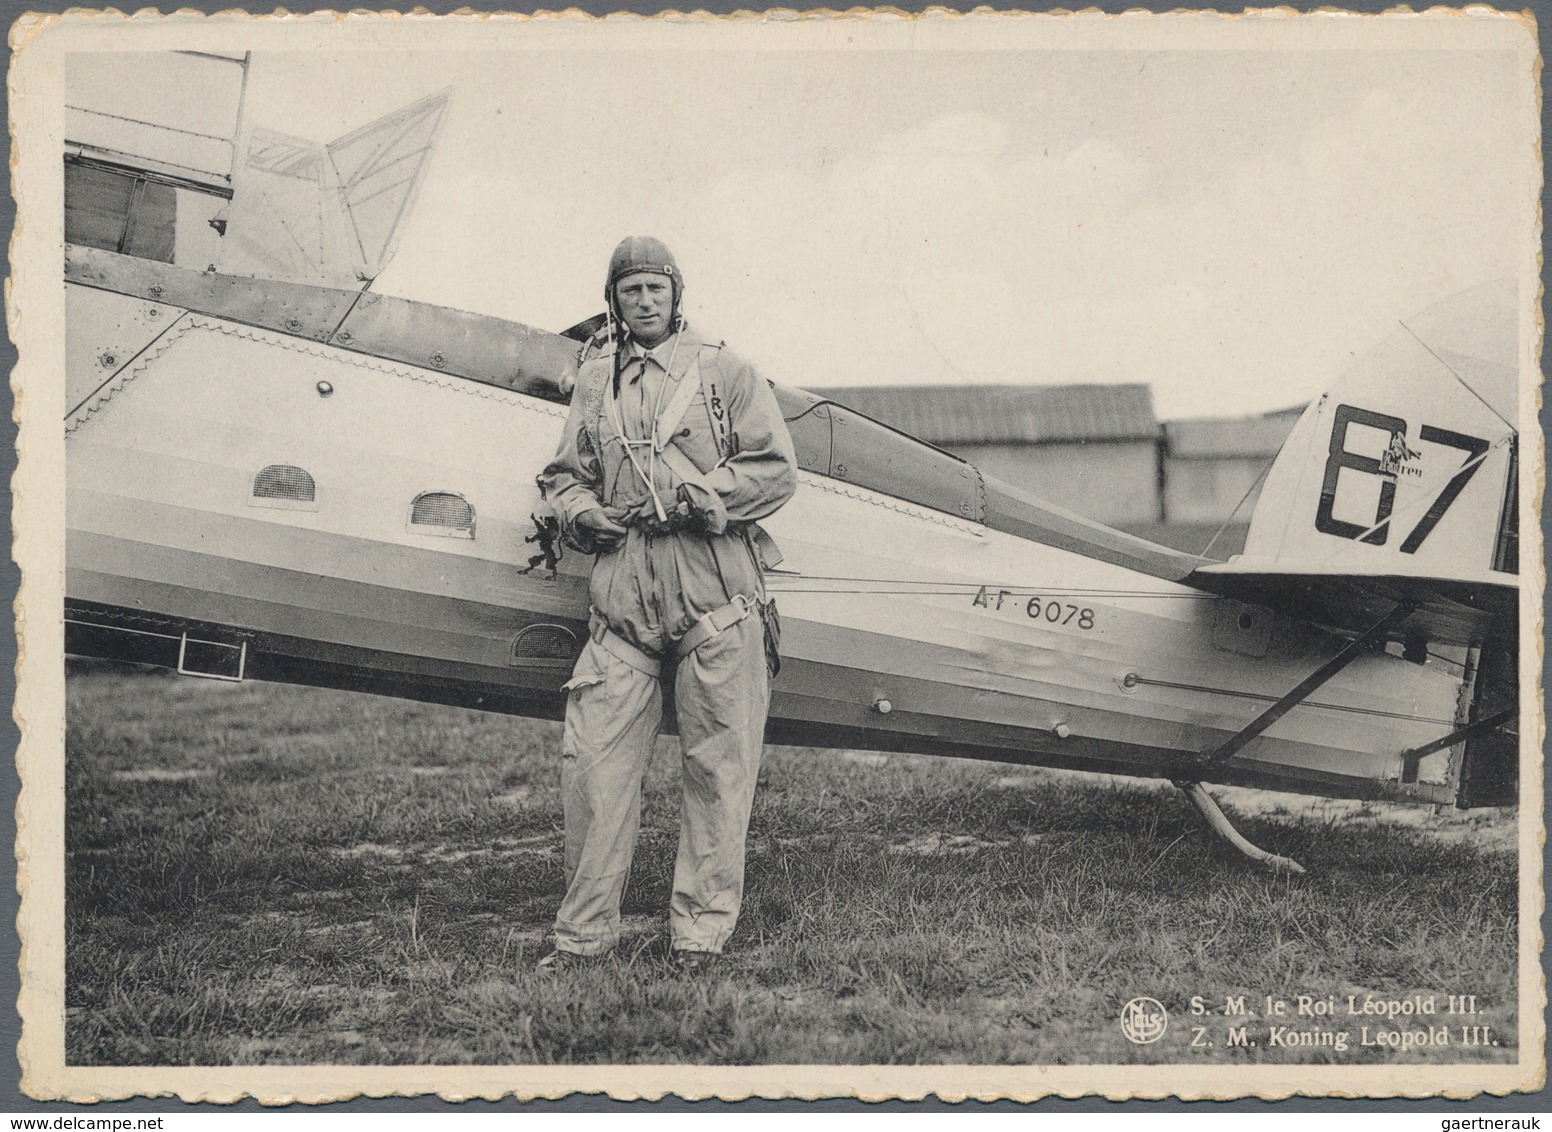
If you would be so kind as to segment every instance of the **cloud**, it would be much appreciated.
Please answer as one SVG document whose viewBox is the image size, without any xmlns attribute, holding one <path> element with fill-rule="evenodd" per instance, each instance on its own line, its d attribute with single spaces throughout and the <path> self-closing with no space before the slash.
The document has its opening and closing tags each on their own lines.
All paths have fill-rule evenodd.
<svg viewBox="0 0 1552 1132">
<path fill-rule="evenodd" d="M 1503 204 L 1503 139 L 1458 128 L 1442 131 L 1438 109 L 1408 107 L 1391 94 L 1375 91 L 1344 112 L 1307 126 L 1297 144 L 1243 156 L 1167 197 L 1155 193 L 1168 155 L 1131 153 L 1093 139 L 1062 152 L 1013 146 L 1006 124 L 984 115 L 946 115 L 878 140 L 864 151 L 808 168 L 777 163 L 732 169 L 691 203 L 696 242 L 713 251 L 691 276 L 696 307 L 780 380 L 816 384 L 940 381 L 1156 381 L 1162 410 L 1171 413 L 1243 412 L 1275 407 L 1313 394 L 1336 377 L 1353 353 L 1387 333 L 1397 319 L 1451 291 L 1513 268 L 1514 243 Z"/>
<path fill-rule="evenodd" d="M 656 233 L 674 246 L 686 275 L 688 313 L 781 381 L 809 385 L 960 380 L 994 382 L 1152 381 L 1164 414 L 1245 413 L 1312 397 L 1401 318 L 1454 291 L 1515 270 L 1525 227 L 1511 222 L 1517 183 L 1532 184 L 1508 169 L 1516 126 L 1491 84 L 1462 81 L 1477 64 L 1465 62 L 1435 83 L 1346 68 L 1343 94 L 1251 81 L 1238 118 L 1220 105 L 1195 129 L 1178 101 L 1118 97 L 1090 123 L 1038 105 L 991 99 L 919 117 L 851 104 L 790 101 L 779 84 L 746 109 L 716 111 L 653 138 L 578 130 L 573 119 L 514 105 L 452 126 L 382 289 L 559 330 L 599 309 L 603 267 L 615 240 L 628 233 Z M 1201 91 L 1200 81 L 1182 72 L 1162 92 Z M 473 91 L 462 105 L 486 108 Z"/>
</svg>

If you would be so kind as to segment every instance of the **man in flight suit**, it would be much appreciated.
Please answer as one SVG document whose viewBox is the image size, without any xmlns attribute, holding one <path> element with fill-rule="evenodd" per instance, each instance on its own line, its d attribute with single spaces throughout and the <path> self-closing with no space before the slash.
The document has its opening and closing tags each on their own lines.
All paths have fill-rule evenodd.
<svg viewBox="0 0 1552 1132">
<path fill-rule="evenodd" d="M 555 924 L 555 950 L 540 967 L 609 952 L 618 941 L 621 901 L 639 829 L 642 781 L 662 719 L 661 680 L 672 680 L 683 753 L 683 800 L 669 922 L 675 955 L 693 964 L 721 952 L 735 926 L 742 899 L 745 843 L 770 699 L 761 604 L 765 597 L 760 557 L 769 540 L 754 524 L 789 500 L 797 484 L 793 445 L 772 391 L 747 363 L 689 328 L 679 311 L 684 284 L 670 251 L 655 238 L 631 237 L 611 257 L 605 293 L 613 334 L 602 355 L 582 364 L 558 453 L 538 481 L 572 548 L 596 555 L 590 582 L 591 634 L 568 683 L 562 770 L 567 890 Z"/>
</svg>

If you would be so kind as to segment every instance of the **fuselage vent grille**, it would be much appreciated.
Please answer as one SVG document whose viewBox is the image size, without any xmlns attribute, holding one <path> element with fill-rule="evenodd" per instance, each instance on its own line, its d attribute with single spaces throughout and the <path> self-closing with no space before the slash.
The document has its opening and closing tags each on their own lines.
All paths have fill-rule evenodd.
<svg viewBox="0 0 1552 1132">
<path fill-rule="evenodd" d="M 464 497 L 455 493 L 438 491 L 424 492 L 416 497 L 412 505 L 410 524 L 415 527 L 432 528 L 425 533 L 438 533 L 473 538 L 475 526 L 474 510 Z"/>
<path fill-rule="evenodd" d="M 255 476 L 252 493 L 255 498 L 301 502 L 315 502 L 316 488 L 314 478 L 302 468 L 291 465 L 278 464 L 265 467 Z"/>
<path fill-rule="evenodd" d="M 513 645 L 512 660 L 513 665 L 543 665 L 570 666 L 578 651 L 578 641 L 574 633 L 564 626 L 547 623 L 528 625 L 518 633 Z"/>
</svg>

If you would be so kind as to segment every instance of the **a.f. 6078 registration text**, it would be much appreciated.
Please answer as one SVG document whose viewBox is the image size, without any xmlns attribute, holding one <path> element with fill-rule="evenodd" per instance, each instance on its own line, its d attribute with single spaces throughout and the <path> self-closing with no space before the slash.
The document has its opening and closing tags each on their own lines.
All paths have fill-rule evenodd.
<svg viewBox="0 0 1552 1132">
<path fill-rule="evenodd" d="M 971 604 L 998 611 L 1020 609 L 1028 619 L 1042 621 L 1053 625 L 1074 627 L 1086 631 L 1095 628 L 1095 610 L 1058 599 L 981 585 Z"/>
</svg>

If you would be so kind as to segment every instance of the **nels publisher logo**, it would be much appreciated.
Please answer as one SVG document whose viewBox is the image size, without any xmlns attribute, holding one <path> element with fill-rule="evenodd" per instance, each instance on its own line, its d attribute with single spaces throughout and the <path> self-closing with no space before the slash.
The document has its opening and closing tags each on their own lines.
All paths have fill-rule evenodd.
<svg viewBox="0 0 1552 1132">
<path fill-rule="evenodd" d="M 1168 1014 L 1163 1005 L 1151 997 L 1142 996 L 1132 999 L 1124 1006 L 1120 1016 L 1122 1034 L 1131 1042 L 1137 1044 L 1147 1044 L 1155 1042 L 1162 1038 L 1168 1027 Z"/>
</svg>

